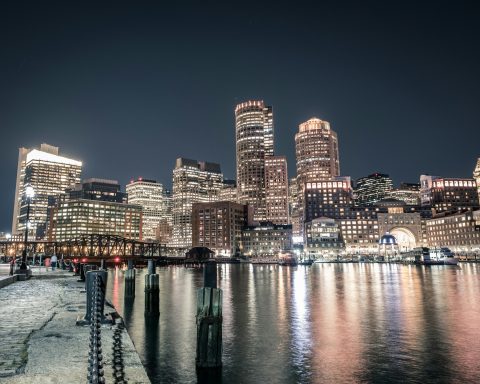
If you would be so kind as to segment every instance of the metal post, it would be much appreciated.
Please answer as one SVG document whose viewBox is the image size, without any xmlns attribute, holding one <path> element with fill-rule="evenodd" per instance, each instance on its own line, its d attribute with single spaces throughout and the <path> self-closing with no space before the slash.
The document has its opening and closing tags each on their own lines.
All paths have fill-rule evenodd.
<svg viewBox="0 0 480 384">
<path fill-rule="evenodd" d="M 148 274 L 150 275 L 155 274 L 155 267 L 154 260 L 152 259 L 148 259 Z"/>
<path fill-rule="evenodd" d="M 87 305 L 85 319 L 87 321 L 90 323 L 91 316 L 91 312 L 92 304 L 95 303 L 94 299 L 95 287 L 97 275 L 101 280 L 101 289 L 98 293 L 98 297 L 97 300 L 100 305 L 99 310 L 101 316 L 102 322 L 104 317 L 104 306 L 106 289 L 107 281 L 108 276 L 106 271 L 92 270 L 87 272 L 86 277 L 86 285 Z"/>
<path fill-rule="evenodd" d="M 27 270 L 27 255 L 28 235 L 28 229 L 30 210 L 30 197 L 27 196 L 27 211 L 25 228 L 24 241 L 24 248 L 22 254 L 22 262 L 20 268 L 20 270 Z"/>
</svg>

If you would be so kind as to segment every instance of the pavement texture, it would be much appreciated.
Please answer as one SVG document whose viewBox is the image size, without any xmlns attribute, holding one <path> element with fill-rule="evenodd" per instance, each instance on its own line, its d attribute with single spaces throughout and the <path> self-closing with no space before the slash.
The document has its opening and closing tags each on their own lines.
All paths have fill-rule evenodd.
<svg viewBox="0 0 480 384">
<path fill-rule="evenodd" d="M 28 281 L 19 281 L 0 289 L 0 383 L 87 383 L 90 326 L 75 326 L 77 318 L 85 314 L 86 295 L 84 290 L 85 286 L 69 273 L 59 270 L 52 272 L 38 273 Z M 121 346 L 125 377 L 127 383 L 151 383 L 128 334 L 121 326 L 117 331 L 118 325 L 107 324 L 101 327 L 102 348 L 105 383 L 120 383 L 114 376 L 113 362 L 113 336 L 115 331 L 121 335 Z M 114 312 L 113 308 L 106 306 L 105 313 Z"/>
</svg>

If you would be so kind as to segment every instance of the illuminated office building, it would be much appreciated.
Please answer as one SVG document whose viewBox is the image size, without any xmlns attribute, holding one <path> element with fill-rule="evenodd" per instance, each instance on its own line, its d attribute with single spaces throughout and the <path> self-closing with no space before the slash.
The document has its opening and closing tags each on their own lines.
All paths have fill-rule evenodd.
<svg viewBox="0 0 480 384">
<path fill-rule="evenodd" d="M 66 194 L 58 195 L 49 211 L 48 238 L 52 241 L 61 241 L 77 239 L 89 234 L 113 235 L 132 239 L 141 240 L 142 210 L 141 206 L 126 203 L 126 193 L 121 192 L 118 181 L 102 179 L 87 179 L 82 183 L 78 183 L 71 188 L 67 189 Z"/>
<path fill-rule="evenodd" d="M 395 188 L 391 190 L 387 193 L 386 197 L 389 198 L 400 200 L 404 202 L 408 205 L 420 205 L 420 184 L 410 183 L 402 183 L 399 188 Z"/>
<path fill-rule="evenodd" d="M 466 178 L 442 178 L 437 176 L 421 175 L 420 180 L 421 188 L 420 192 L 422 205 L 426 206 L 430 206 L 435 214 L 450 211 L 457 211 L 467 209 L 475 209 L 479 207 L 479 198 L 476 183 L 474 179 Z"/>
<path fill-rule="evenodd" d="M 173 173 L 173 231 L 171 245 L 175 247 L 181 247 L 188 248 L 192 246 L 192 204 L 199 202 L 209 202 L 218 201 L 220 193 L 223 187 L 223 177 L 219 164 L 204 162 L 200 162 L 183 158 L 178 158 Z"/>
<path fill-rule="evenodd" d="M 454 256 L 464 259 L 480 259 L 480 210 L 475 211 L 457 212 L 445 212 L 434 217 L 426 222 L 427 230 L 428 246 L 432 248 L 449 247 L 456 255 Z"/>
<path fill-rule="evenodd" d="M 339 224 L 337 223 L 335 219 L 320 217 L 305 223 L 305 244 L 304 251 L 308 258 L 315 259 L 337 259 L 345 250 L 345 245 L 342 238 Z"/>
<path fill-rule="evenodd" d="M 215 256 L 233 256 L 240 252 L 241 236 L 243 228 L 251 222 L 251 218 L 249 218 L 249 210 L 247 205 L 243 205 L 228 201 L 217 201 L 219 202 L 201 203 L 194 203 L 192 210 L 192 239 L 194 247 L 207 247 L 215 252 Z"/>
<path fill-rule="evenodd" d="M 297 185 L 299 200 L 299 224 L 300 236 L 303 235 L 304 202 L 305 186 L 307 182 L 315 182 L 325 180 L 329 180 L 340 175 L 340 168 L 337 133 L 331 129 L 329 122 L 315 118 L 311 119 L 299 125 L 299 130 L 295 136 L 296 165 L 297 175 Z"/>
<path fill-rule="evenodd" d="M 320 217 L 324 217 L 338 219 L 349 217 L 350 213 L 350 209 L 352 202 L 352 190 L 350 177 L 337 177 L 333 179 L 315 182 L 306 182 L 304 192 L 304 222 L 308 222 Z"/>
<path fill-rule="evenodd" d="M 266 218 L 265 183 L 265 159 L 273 155 L 274 150 L 273 119 L 273 115 L 272 108 L 264 105 L 264 101 L 247 101 L 236 106 L 235 113 L 236 137 L 236 158 L 237 180 L 238 202 L 242 204 L 247 204 L 253 207 L 254 211 L 254 220 L 263 222 Z"/>
<path fill-rule="evenodd" d="M 265 159 L 265 183 L 266 205 L 266 219 L 274 224 L 289 224 L 288 178 L 287 167 L 287 160 L 285 156 L 272 156 Z"/>
<path fill-rule="evenodd" d="M 354 193 L 355 197 L 355 205 L 361 206 L 372 205 L 388 196 L 393 187 L 392 179 L 387 174 L 375 173 L 368 176 L 357 179 Z"/>
<path fill-rule="evenodd" d="M 143 211 L 142 234 L 143 240 L 156 240 L 157 236 L 157 229 L 162 219 L 166 219 L 168 214 L 167 212 L 168 208 L 164 189 L 162 184 L 154 180 L 139 178 L 137 180 L 133 181 L 126 185 L 126 191 L 128 195 L 128 203 L 141 206 Z"/>
<path fill-rule="evenodd" d="M 238 200 L 237 193 L 237 185 L 235 180 L 224 180 L 222 189 L 220 191 L 219 196 L 219 200 L 222 201 L 226 201 L 235 202 L 235 204 Z"/>
<path fill-rule="evenodd" d="M 264 222 L 256 226 L 247 226 L 242 231 L 242 247 L 241 245 L 242 254 L 255 258 L 256 257 L 271 257 L 278 256 L 278 253 L 283 250 L 291 249 L 292 245 L 292 229 L 291 225 L 276 225 L 268 222 Z"/>
<path fill-rule="evenodd" d="M 289 215 L 290 223 L 292 226 L 292 238 L 294 243 L 303 243 L 303 238 L 301 238 L 302 232 L 300 226 L 301 226 L 301 222 L 299 205 L 298 186 L 296 177 L 289 179 Z"/>
<path fill-rule="evenodd" d="M 20 148 L 18 161 L 15 196 L 12 227 L 12 234 L 24 233 L 25 229 L 28 202 L 25 196 L 25 188 L 29 186 L 33 187 L 35 195 L 30 201 L 29 228 L 29 235 L 38 238 L 44 238 L 46 229 L 48 201 L 49 197 L 65 193 L 65 190 L 73 184 L 80 182 L 80 178 L 82 167 L 82 162 L 59 155 L 59 148 L 46 144 L 41 144 L 40 149 L 32 149 Z"/>
</svg>

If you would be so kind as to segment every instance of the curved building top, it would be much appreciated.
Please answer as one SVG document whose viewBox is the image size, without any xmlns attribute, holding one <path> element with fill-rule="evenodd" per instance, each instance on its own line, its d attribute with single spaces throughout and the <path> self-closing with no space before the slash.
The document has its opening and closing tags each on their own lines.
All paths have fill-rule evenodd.
<svg viewBox="0 0 480 384">
<path fill-rule="evenodd" d="M 314 117 L 299 125 L 299 132 L 303 132 L 312 130 L 325 129 L 330 130 L 330 123 L 328 122 L 315 117 Z"/>
<path fill-rule="evenodd" d="M 253 100 L 249 100 L 249 101 L 244 102 L 237 105 L 235 109 L 235 113 L 237 114 L 239 110 L 241 110 L 249 107 L 253 107 L 264 108 L 264 101 L 262 100 L 256 100 L 258 101 Z"/>
</svg>

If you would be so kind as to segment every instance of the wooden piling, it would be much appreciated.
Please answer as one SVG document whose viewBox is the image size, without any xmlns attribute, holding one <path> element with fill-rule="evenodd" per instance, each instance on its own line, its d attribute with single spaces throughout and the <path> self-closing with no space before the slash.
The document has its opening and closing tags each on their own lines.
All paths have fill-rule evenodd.
<svg viewBox="0 0 480 384">
<path fill-rule="evenodd" d="M 197 290 L 197 314 L 196 318 L 197 332 L 196 365 L 197 369 L 212 368 L 220 368 L 222 365 L 222 324 L 223 320 L 222 313 L 222 305 L 223 297 L 222 290 L 216 288 L 216 261 L 209 261 L 204 264 L 204 288 Z"/>
<path fill-rule="evenodd" d="M 152 315 L 159 315 L 159 275 L 155 274 L 146 274 L 145 277 L 145 314 Z"/>
<path fill-rule="evenodd" d="M 127 269 L 125 272 L 125 297 L 134 297 L 135 295 L 135 270 L 133 269 Z"/>
</svg>

